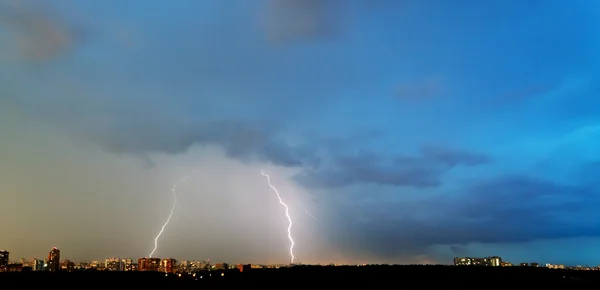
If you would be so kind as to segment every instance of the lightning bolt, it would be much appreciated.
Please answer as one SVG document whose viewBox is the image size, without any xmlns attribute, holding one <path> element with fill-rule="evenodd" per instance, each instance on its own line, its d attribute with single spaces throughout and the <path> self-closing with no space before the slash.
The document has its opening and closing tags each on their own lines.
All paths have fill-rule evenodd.
<svg viewBox="0 0 600 290">
<path fill-rule="evenodd" d="M 292 225 L 292 221 L 290 216 L 289 213 L 289 208 L 283 201 L 277 189 L 271 184 L 270 180 L 270 176 L 267 174 L 262 170 L 261 169 L 261 174 L 267 178 L 267 181 L 269 186 L 276 194 L 279 200 L 279 202 L 285 209 L 285 213 L 289 223 L 287 230 L 288 236 L 288 238 L 291 244 L 289 250 L 291 259 L 290 260 L 291 264 L 295 263 L 294 262 L 295 257 L 293 253 L 294 243 L 291 232 Z"/>
<path fill-rule="evenodd" d="M 173 215 L 176 206 L 178 202 L 176 192 L 176 188 L 179 183 L 189 178 L 189 175 L 177 181 L 173 186 L 172 185 L 171 191 L 173 194 L 174 199 L 172 207 L 169 215 L 166 221 L 161 228 L 160 232 L 159 232 L 154 241 L 154 248 L 150 254 L 149 255 L 150 259 L 151 258 L 157 249 L 158 245 L 158 239 L 160 238 L 166 227 L 169 223 Z"/>
</svg>

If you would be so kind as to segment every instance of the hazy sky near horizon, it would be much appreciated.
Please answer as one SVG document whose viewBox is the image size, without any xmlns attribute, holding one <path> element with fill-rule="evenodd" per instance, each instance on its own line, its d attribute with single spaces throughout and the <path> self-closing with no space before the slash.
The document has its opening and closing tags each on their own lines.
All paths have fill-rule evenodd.
<svg viewBox="0 0 600 290">
<path fill-rule="evenodd" d="M 600 6 L 597 1 L 434 0 L 370 1 L 303 0 L 155 1 L 0 1 L 0 249 L 10 250 L 12 259 L 46 256 L 52 246 L 60 247 L 63 258 L 78 260 L 147 256 L 172 204 L 172 183 L 189 174 L 190 178 L 178 185 L 178 202 L 174 216 L 159 242 L 155 256 L 248 263 L 289 262 L 285 212 L 259 170 L 265 170 L 291 209 L 296 262 L 311 263 L 347 262 L 450 263 L 453 256 L 500 256 L 509 261 L 600 265 L 598 210 L 600 203 L 600 57 Z"/>
</svg>

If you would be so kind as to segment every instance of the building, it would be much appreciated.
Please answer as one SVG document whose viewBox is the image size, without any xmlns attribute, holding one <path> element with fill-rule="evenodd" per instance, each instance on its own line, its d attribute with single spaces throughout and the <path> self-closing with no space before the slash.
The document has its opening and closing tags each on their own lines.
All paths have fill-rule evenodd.
<svg viewBox="0 0 600 290">
<path fill-rule="evenodd" d="M 60 262 L 60 270 L 62 271 L 69 272 L 73 272 L 75 268 L 75 263 L 67 259 L 66 259 Z"/>
<path fill-rule="evenodd" d="M 502 260 L 501 258 L 497 256 L 492 256 L 494 257 L 490 257 L 489 260 L 490 266 L 493 266 L 498 267 L 502 265 Z"/>
<path fill-rule="evenodd" d="M 238 264 L 238 266 L 237 266 L 240 272 L 248 271 L 248 270 L 252 269 L 252 265 L 250 264 Z"/>
<path fill-rule="evenodd" d="M 31 263 L 32 272 L 33 271 L 44 271 L 45 267 L 45 263 L 44 260 L 37 259 L 33 259 Z"/>
<path fill-rule="evenodd" d="M 19 263 L 23 265 L 23 267 L 30 267 L 30 265 L 29 263 L 25 258 L 21 258 Z"/>
<path fill-rule="evenodd" d="M 188 273 L 190 270 L 190 262 L 186 260 L 182 260 L 184 261 L 178 261 L 177 264 L 177 271 L 181 273 Z"/>
<path fill-rule="evenodd" d="M 161 260 L 160 258 L 141 258 L 139 259 L 138 260 L 138 270 L 141 271 L 159 271 Z"/>
<path fill-rule="evenodd" d="M 123 271 L 122 263 L 120 258 L 107 258 L 109 259 L 105 259 L 104 268 L 105 270 L 110 271 Z"/>
<path fill-rule="evenodd" d="M 550 269 L 565 269 L 565 266 L 561 264 L 546 264 L 546 267 Z"/>
<path fill-rule="evenodd" d="M 0 250 L 0 267 L 4 267 L 8 265 L 9 263 L 9 253 L 8 251 Z"/>
<path fill-rule="evenodd" d="M 454 260 L 454 265 L 457 266 L 501 266 L 502 264 L 502 259 L 499 257 L 495 256 L 493 257 L 478 258 L 466 257 L 455 257 Z"/>
<path fill-rule="evenodd" d="M 4 267 L 4 271 L 7 272 L 21 272 L 23 269 L 23 265 L 19 263 L 16 263 L 12 264 L 8 264 L 8 265 Z"/>
<path fill-rule="evenodd" d="M 88 268 L 91 269 L 97 270 L 99 271 L 103 271 L 104 269 L 104 263 L 103 263 L 100 261 L 93 261 L 89 263 Z"/>
<path fill-rule="evenodd" d="M 198 271 L 208 270 L 209 266 L 209 263 L 205 261 L 190 261 L 187 266 L 188 270 L 189 271 L 193 272 Z"/>
<path fill-rule="evenodd" d="M 121 259 L 121 271 L 132 271 L 133 269 L 133 260 L 130 258 L 123 258 L 125 259 Z"/>
<path fill-rule="evenodd" d="M 170 258 L 166 258 L 161 261 L 160 270 L 161 272 L 168 273 L 176 273 L 177 271 L 177 261 L 174 259 Z"/>
<path fill-rule="evenodd" d="M 472 258 L 466 257 L 455 257 L 454 260 L 454 265 L 457 266 L 468 266 L 472 265 Z"/>
<path fill-rule="evenodd" d="M 217 270 L 228 270 L 229 266 L 227 263 L 216 263 L 214 269 Z"/>
<path fill-rule="evenodd" d="M 48 256 L 47 266 L 46 269 L 51 272 L 58 272 L 60 269 L 60 251 L 57 247 L 53 247 Z"/>
</svg>

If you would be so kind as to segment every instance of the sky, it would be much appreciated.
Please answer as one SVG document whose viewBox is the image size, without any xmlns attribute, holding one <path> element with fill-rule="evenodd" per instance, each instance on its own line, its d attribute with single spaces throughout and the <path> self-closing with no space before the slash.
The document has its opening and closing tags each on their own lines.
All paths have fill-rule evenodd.
<svg viewBox="0 0 600 290">
<path fill-rule="evenodd" d="M 290 263 L 286 213 L 260 170 L 267 172 L 289 210 L 296 263 L 452 263 L 453 256 L 499 256 L 514 263 L 526 262 L 600 265 L 600 180 L 600 58 L 595 55 L 600 51 L 600 6 L 597 1 L 436 0 L 368 1 L 305 0 L 155 1 L 15 1 L 1 0 L 0 5 L 0 245 L 15 259 L 44 258 L 53 246 L 60 248 L 62 258 L 79 261 L 148 256 L 173 203 L 172 184 L 189 175 L 176 189 L 178 201 L 172 218 L 159 240 L 155 256 L 241 263 Z"/>
</svg>

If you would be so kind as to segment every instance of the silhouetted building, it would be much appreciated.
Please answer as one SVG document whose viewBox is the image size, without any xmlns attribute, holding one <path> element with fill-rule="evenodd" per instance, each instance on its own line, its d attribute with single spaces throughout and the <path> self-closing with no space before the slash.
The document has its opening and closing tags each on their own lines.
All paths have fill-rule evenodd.
<svg viewBox="0 0 600 290">
<path fill-rule="evenodd" d="M 9 253 L 8 251 L 0 250 L 0 267 L 4 267 L 8 265 L 9 263 Z"/>
<path fill-rule="evenodd" d="M 141 271 L 158 271 L 160 267 L 161 258 L 140 258 L 138 261 L 138 270 Z"/>
<path fill-rule="evenodd" d="M 51 272 L 58 272 L 60 269 L 60 251 L 57 247 L 53 247 L 48 256 L 47 266 L 46 269 Z"/>
<path fill-rule="evenodd" d="M 160 270 L 165 273 L 175 273 L 177 270 L 177 261 L 174 259 L 170 258 L 166 258 L 161 261 L 161 263 Z"/>
<path fill-rule="evenodd" d="M 8 265 L 3 268 L 5 268 L 5 272 L 21 272 L 23 269 L 23 265 L 19 263 L 14 263 L 16 264 L 8 264 Z"/>
</svg>

